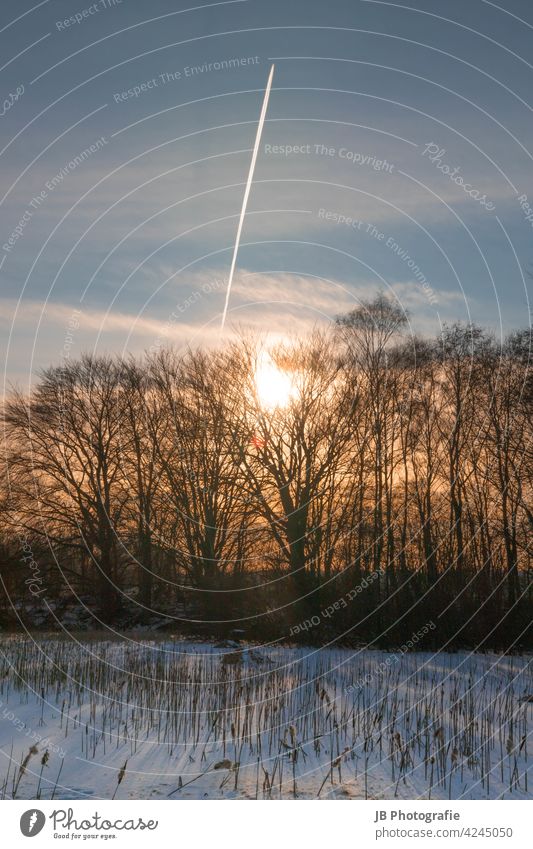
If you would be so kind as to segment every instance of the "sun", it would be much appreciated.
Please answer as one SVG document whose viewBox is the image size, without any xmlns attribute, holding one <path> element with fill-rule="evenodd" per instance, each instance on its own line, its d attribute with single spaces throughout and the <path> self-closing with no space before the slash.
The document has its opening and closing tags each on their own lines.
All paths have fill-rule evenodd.
<svg viewBox="0 0 533 849">
<path fill-rule="evenodd" d="M 290 373 L 282 370 L 276 365 L 267 351 L 262 351 L 258 356 L 256 368 L 254 377 L 257 397 L 262 408 L 270 411 L 287 406 L 296 393 L 296 386 Z"/>
</svg>

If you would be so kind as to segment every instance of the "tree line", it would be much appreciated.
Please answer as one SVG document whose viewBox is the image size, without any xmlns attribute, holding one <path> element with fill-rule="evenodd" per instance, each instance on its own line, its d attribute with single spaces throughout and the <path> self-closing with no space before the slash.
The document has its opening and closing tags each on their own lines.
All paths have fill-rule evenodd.
<svg viewBox="0 0 533 849">
<path fill-rule="evenodd" d="M 533 386 L 530 328 L 510 334 L 502 344 L 478 326 L 450 325 L 432 340 L 407 333 L 407 317 L 396 303 L 382 293 L 337 319 L 333 327 L 277 346 L 267 354 L 295 388 L 285 404 L 264 408 L 254 379 L 262 340 L 245 336 L 216 350 L 159 350 L 138 360 L 87 355 L 44 370 L 30 395 L 14 389 L 4 401 L 4 458 L 0 497 L 0 573 L 4 590 L 3 617 L 6 624 L 24 620 L 24 611 L 39 604 L 59 610 L 75 598 L 94 615 L 94 623 L 149 622 L 155 612 L 174 628 L 216 634 L 241 629 L 247 636 L 393 645 L 425 627 L 433 644 L 520 647 L 531 644 L 531 567 L 533 552 Z"/>
</svg>

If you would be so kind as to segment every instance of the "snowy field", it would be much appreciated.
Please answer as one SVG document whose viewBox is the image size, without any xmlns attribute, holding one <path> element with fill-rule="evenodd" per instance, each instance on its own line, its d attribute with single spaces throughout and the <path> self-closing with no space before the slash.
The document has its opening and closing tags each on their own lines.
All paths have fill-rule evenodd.
<svg viewBox="0 0 533 849">
<path fill-rule="evenodd" d="M 147 639 L 100 640 L 82 637 L 78 639 L 3 637 L 0 643 L 0 798 L 192 799 L 235 798 L 409 799 L 532 798 L 529 730 L 533 716 L 533 684 L 530 659 L 489 655 L 415 653 L 399 655 L 378 651 L 244 646 Z"/>
</svg>

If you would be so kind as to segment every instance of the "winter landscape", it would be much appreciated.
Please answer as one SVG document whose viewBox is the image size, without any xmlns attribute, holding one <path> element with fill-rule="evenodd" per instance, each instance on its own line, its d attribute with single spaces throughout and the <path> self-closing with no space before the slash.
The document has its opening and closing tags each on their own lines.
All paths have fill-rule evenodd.
<svg viewBox="0 0 533 849">
<path fill-rule="evenodd" d="M 531 793 L 531 723 L 533 716 L 533 684 L 530 659 L 464 652 L 400 654 L 378 651 L 249 646 L 239 643 L 223 645 L 151 639 L 89 640 L 84 634 L 79 640 L 50 637 L 38 642 L 22 636 L 2 639 L 0 706 L 2 759 L 0 781 L 1 798 L 83 799 L 88 798 L 217 799 L 524 799 Z"/>
<path fill-rule="evenodd" d="M 33 800 L 14 830 L 35 837 L 38 813 L 60 800 L 102 800 L 171 812 L 151 801 L 222 800 L 383 800 L 380 815 L 422 799 L 427 810 L 462 800 L 532 801 L 533 645 L 533 241 L 531 0 L 421 0 L 409 5 L 393 0 L 197 0 L 98 0 L 91 5 L 65 0 L 5 0 L 0 11 L 0 130 L 0 359 L 4 365 L 0 402 L 0 797 L 10 812 Z M 305 806 L 240 805 L 254 817 L 256 809 L 301 811 Z"/>
</svg>

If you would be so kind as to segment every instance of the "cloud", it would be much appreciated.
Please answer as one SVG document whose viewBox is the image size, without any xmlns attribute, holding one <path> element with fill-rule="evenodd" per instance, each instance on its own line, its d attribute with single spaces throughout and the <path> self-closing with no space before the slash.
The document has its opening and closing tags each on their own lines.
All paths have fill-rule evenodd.
<svg viewBox="0 0 533 849">
<path fill-rule="evenodd" d="M 221 338 L 219 326 L 221 308 L 226 282 L 223 269 L 189 274 L 185 285 L 176 286 L 174 290 L 175 300 L 167 311 L 162 313 L 161 307 L 150 314 L 142 309 L 135 313 L 117 309 L 99 309 L 60 302 L 25 299 L 20 302 L 13 298 L 0 298 L 0 322 L 7 329 L 11 327 L 14 342 L 22 331 L 26 337 L 31 330 L 36 334 L 52 330 L 58 340 L 60 331 L 68 332 L 74 315 L 76 319 L 76 335 L 86 341 L 101 338 L 119 345 L 129 339 L 160 344 L 198 340 L 210 344 L 219 342 Z M 303 332 L 317 323 L 329 323 L 340 313 L 350 310 L 382 288 L 376 280 L 360 280 L 353 284 L 320 277 L 286 273 L 240 271 L 236 276 L 230 304 L 229 329 L 246 326 L 259 333 L 272 329 L 276 332 Z M 411 311 L 416 322 L 417 312 L 425 313 L 428 302 L 428 292 L 415 279 L 392 283 L 388 291 Z M 463 300 L 462 293 L 436 290 L 435 296 L 440 308 L 456 308 Z"/>
</svg>

